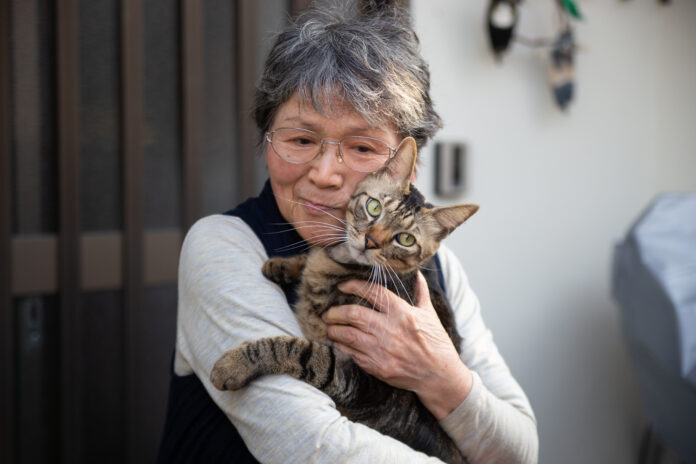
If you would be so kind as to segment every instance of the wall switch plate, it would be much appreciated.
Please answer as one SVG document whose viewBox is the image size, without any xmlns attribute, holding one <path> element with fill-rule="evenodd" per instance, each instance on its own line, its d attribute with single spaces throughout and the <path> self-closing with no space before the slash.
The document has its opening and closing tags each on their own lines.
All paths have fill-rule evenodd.
<svg viewBox="0 0 696 464">
<path fill-rule="evenodd" d="M 458 197 L 464 193 L 466 186 L 466 145 L 462 142 L 437 142 L 435 145 L 435 167 L 434 171 L 435 175 L 435 191 L 438 196 L 448 198 Z"/>
</svg>

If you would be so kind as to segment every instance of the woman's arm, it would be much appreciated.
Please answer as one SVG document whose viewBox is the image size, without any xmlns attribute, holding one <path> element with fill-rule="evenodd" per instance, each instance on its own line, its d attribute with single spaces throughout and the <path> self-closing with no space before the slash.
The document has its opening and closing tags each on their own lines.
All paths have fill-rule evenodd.
<svg viewBox="0 0 696 464">
<path fill-rule="evenodd" d="M 445 280 L 448 299 L 454 310 L 458 330 L 462 338 L 461 359 L 473 373 L 473 382 L 471 390 L 465 400 L 450 414 L 440 421 L 442 427 L 469 456 L 472 463 L 507 462 L 534 463 L 538 461 L 538 437 L 535 417 L 526 395 L 511 373 L 495 344 L 491 332 L 484 324 L 478 299 L 469 285 L 466 275 L 458 259 L 447 247 L 441 246 L 439 254 Z"/>
<path fill-rule="evenodd" d="M 182 247 L 179 272 L 179 294 L 176 369 L 178 375 L 196 373 L 212 398 L 231 420 L 254 456 L 261 461 L 270 463 L 309 462 L 439 462 L 365 426 L 351 422 L 339 414 L 329 397 L 310 386 L 288 376 L 269 376 L 260 378 L 238 392 L 220 392 L 207 380 L 213 365 L 224 352 L 248 340 L 277 335 L 303 335 L 279 287 L 265 279 L 261 273 L 261 265 L 267 259 L 263 247 L 252 231 L 239 218 L 218 215 L 202 219 L 189 231 Z"/>
</svg>

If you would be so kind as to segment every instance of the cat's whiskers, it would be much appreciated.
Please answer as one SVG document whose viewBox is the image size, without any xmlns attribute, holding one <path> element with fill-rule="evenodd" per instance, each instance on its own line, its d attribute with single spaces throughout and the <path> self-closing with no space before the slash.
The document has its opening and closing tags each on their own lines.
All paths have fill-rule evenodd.
<svg viewBox="0 0 696 464">
<path fill-rule="evenodd" d="M 337 236 L 333 237 L 324 237 L 318 240 L 313 244 L 316 246 L 325 247 L 331 246 L 335 246 L 342 243 L 345 243 L 345 237 L 341 236 Z"/>
<path fill-rule="evenodd" d="M 345 230 L 341 229 L 340 230 L 336 230 L 331 228 L 318 228 L 315 226 L 301 226 L 296 229 L 296 230 L 307 229 L 314 229 L 318 232 L 322 233 L 331 233 L 333 234 L 345 236 Z"/>
<path fill-rule="evenodd" d="M 282 251 L 301 250 L 305 252 L 312 248 L 312 244 L 303 240 L 298 242 L 297 242 L 280 247 L 276 248 L 275 247 L 275 251 L 281 252 Z"/>
<path fill-rule="evenodd" d="M 266 232 L 266 234 L 278 234 L 290 232 L 294 230 L 298 230 L 304 228 L 316 228 L 336 231 L 337 232 L 345 232 L 344 228 L 339 226 L 318 221 L 300 221 L 294 226 L 288 223 L 277 223 L 274 225 L 286 225 L 290 226 L 286 229 L 272 232 Z"/>
<path fill-rule="evenodd" d="M 386 315 L 386 325 L 389 326 L 390 322 L 390 317 L 391 313 L 390 308 L 390 300 L 386 298 L 387 294 L 387 276 L 386 269 L 382 265 L 378 265 L 379 272 L 381 277 L 380 282 L 379 295 L 380 303 L 386 300 L 386 307 L 383 308 Z M 382 331 L 379 338 L 379 344 L 383 346 L 386 335 L 386 331 Z"/>
<path fill-rule="evenodd" d="M 310 243 L 303 240 L 280 247 L 276 248 L 276 251 L 287 251 L 299 249 L 306 251 L 312 248 L 312 246 L 331 246 L 346 242 L 347 240 L 344 234 L 328 233 L 315 237 L 315 243 Z"/>
<path fill-rule="evenodd" d="M 432 272 L 436 272 L 437 270 L 438 269 L 428 267 L 423 265 L 418 265 L 419 269 L 424 270 L 430 271 Z"/>
<path fill-rule="evenodd" d="M 337 234 L 332 232 L 328 232 L 317 236 L 316 235 L 314 243 L 312 243 L 302 240 L 288 244 L 284 246 L 275 249 L 279 251 L 284 251 L 296 249 L 302 249 L 309 250 L 313 246 L 320 246 L 324 245 L 344 243 L 346 240 L 345 234 Z"/>
<path fill-rule="evenodd" d="M 396 272 L 391 265 L 387 262 L 386 265 L 388 268 L 392 277 L 391 277 L 395 287 L 397 287 L 396 283 L 397 281 L 399 283 L 405 294 L 411 306 L 415 307 L 415 306 L 408 292 L 405 287 L 404 283 Z M 394 279 L 396 279 L 395 283 Z"/>
<path fill-rule="evenodd" d="M 318 221 L 306 220 L 308 221 L 299 221 L 294 224 L 286 222 L 284 223 L 274 223 L 274 225 L 288 225 L 288 229 L 279 231 L 269 232 L 266 234 L 278 234 L 305 229 L 312 229 L 320 233 L 313 236 L 313 244 L 303 240 L 280 247 L 275 250 L 282 251 L 298 250 L 307 251 L 314 245 L 323 247 L 337 245 L 348 241 L 347 230 L 339 225 Z"/>
<path fill-rule="evenodd" d="M 298 224 L 299 225 L 315 225 L 315 226 L 331 228 L 338 230 L 345 230 L 345 227 L 335 224 L 329 223 L 322 221 L 312 221 L 306 220 L 308 221 L 298 221 L 294 223 L 296 228 Z"/>
<path fill-rule="evenodd" d="M 342 243 L 347 241 L 347 237 L 343 234 L 336 233 L 336 232 L 329 231 L 324 233 L 315 235 L 311 243 L 303 239 L 286 245 L 280 248 L 292 248 L 296 245 L 299 247 L 305 247 L 310 250 L 312 243 L 317 243 L 330 239 L 336 240 L 336 243 Z"/>
<path fill-rule="evenodd" d="M 370 274 L 367 280 L 368 285 L 366 291 L 371 292 L 373 288 L 377 285 L 378 273 L 377 275 L 378 270 L 377 266 L 372 265 L 371 268 Z M 373 301 L 372 309 L 373 313 L 371 313 L 370 318 L 368 322 L 368 333 L 372 333 L 373 323 L 375 320 L 376 315 L 374 312 L 378 311 Z"/>
<path fill-rule="evenodd" d="M 318 211 L 331 217 L 341 223 L 345 225 L 346 225 L 346 221 L 322 209 L 316 208 L 316 211 Z M 296 204 L 301 206 L 305 206 L 305 204 L 304 203 L 293 200 L 286 198 L 280 197 L 276 195 L 276 199 L 280 199 L 290 203 Z"/>
<path fill-rule="evenodd" d="M 314 245 L 318 246 L 324 246 L 335 245 L 346 242 L 348 239 L 345 230 L 341 228 L 323 227 L 319 227 L 318 230 L 319 233 L 313 236 Z M 286 251 L 296 249 L 302 249 L 309 250 L 313 245 L 313 244 L 301 239 L 300 241 L 296 242 L 277 248 L 278 251 Z M 309 228 L 309 227 L 316 228 L 318 227 L 308 225 L 299 227 L 296 229 Z M 277 234 L 281 232 L 273 232 Z"/>
</svg>

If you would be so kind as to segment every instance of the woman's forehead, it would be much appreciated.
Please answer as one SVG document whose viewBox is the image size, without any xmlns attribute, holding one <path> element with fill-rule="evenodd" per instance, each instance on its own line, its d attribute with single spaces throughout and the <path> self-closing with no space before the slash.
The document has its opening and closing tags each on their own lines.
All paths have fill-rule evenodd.
<svg viewBox="0 0 696 464">
<path fill-rule="evenodd" d="M 281 111 L 285 110 L 286 114 L 302 115 L 308 117 L 318 117 L 328 119 L 341 119 L 347 117 L 354 117 L 358 119 L 364 119 L 356 110 L 354 106 L 349 102 L 339 93 L 324 93 L 318 98 L 314 99 L 302 96 L 296 91 L 280 108 Z"/>
<path fill-rule="evenodd" d="M 333 99 L 329 99 L 328 93 L 317 102 L 309 98 L 303 98 L 296 91 L 285 103 L 280 106 L 275 118 L 275 122 L 283 125 L 292 123 L 313 129 L 313 126 L 319 126 L 326 123 L 339 124 L 346 129 L 356 132 L 361 132 L 377 130 L 383 130 L 387 132 L 396 132 L 394 124 L 384 123 L 377 126 L 372 125 L 356 110 L 354 106 L 339 93 L 335 94 Z M 321 104 L 319 108 L 314 105 L 317 103 Z"/>
</svg>

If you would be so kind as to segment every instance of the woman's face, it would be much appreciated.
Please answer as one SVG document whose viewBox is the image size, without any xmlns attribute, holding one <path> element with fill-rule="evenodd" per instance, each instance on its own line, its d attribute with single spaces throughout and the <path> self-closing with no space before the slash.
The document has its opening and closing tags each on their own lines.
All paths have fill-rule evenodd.
<svg viewBox="0 0 696 464">
<path fill-rule="evenodd" d="M 339 162 L 337 145 L 325 144 L 323 153 L 309 163 L 300 165 L 286 162 L 277 155 L 267 142 L 266 159 L 272 188 L 280 211 L 285 220 L 292 224 L 303 239 L 315 244 L 327 244 L 331 234 L 338 233 L 330 226 L 337 226 L 343 229 L 341 222 L 345 216 L 345 209 L 356 186 L 367 174 L 353 171 L 343 163 Z M 395 148 L 400 142 L 400 138 L 392 126 L 386 125 L 372 128 L 349 104 L 333 105 L 331 113 L 324 116 L 315 111 L 311 103 L 303 102 L 296 94 L 279 108 L 270 130 L 282 127 L 292 127 L 308 129 L 317 132 L 323 138 L 330 141 L 338 141 L 347 136 L 361 135 L 380 139 Z"/>
</svg>

